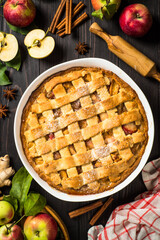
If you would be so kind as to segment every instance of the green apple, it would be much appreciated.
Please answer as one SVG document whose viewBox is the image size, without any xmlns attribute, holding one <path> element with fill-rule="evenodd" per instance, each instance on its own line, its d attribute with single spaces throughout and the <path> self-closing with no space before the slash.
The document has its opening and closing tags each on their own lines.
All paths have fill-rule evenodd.
<svg viewBox="0 0 160 240">
<path fill-rule="evenodd" d="M 50 36 L 46 36 L 45 32 L 43 30 L 39 29 L 35 29 L 31 31 L 26 35 L 26 36 L 24 40 L 24 44 L 27 46 L 28 52 L 31 57 L 39 59 L 44 58 L 50 55 L 54 49 L 55 45 L 55 43 L 54 39 Z"/>
<path fill-rule="evenodd" d="M 58 229 L 57 224 L 53 217 L 45 213 L 40 213 L 35 216 L 28 216 L 24 224 L 24 232 L 27 239 L 28 240 L 55 240 L 57 235 L 57 231 Z"/>
<path fill-rule="evenodd" d="M 11 34 L 3 33 L 5 32 L 0 32 L 0 60 L 1 60 L 5 62 L 12 61 L 10 60 L 14 59 L 18 52 L 18 42 L 15 36 Z"/>
<path fill-rule="evenodd" d="M 7 226 L 8 228 L 12 225 L 10 224 L 9 224 L 2 226 L 0 229 L 0 240 L 22 240 L 24 239 L 20 226 L 16 225 L 15 224 L 12 228 L 11 226 L 11 230 L 7 230 Z"/>
<path fill-rule="evenodd" d="M 0 201 L 0 225 L 3 225 L 10 222 L 13 218 L 14 216 L 14 209 L 12 205 L 8 202 L 6 201 Z"/>
</svg>

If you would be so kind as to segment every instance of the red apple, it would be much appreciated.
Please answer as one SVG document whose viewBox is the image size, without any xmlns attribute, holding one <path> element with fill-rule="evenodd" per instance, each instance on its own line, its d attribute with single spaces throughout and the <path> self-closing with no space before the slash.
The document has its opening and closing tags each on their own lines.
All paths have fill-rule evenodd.
<svg viewBox="0 0 160 240">
<path fill-rule="evenodd" d="M 130 36 L 137 37 L 141 37 L 145 35 L 148 32 L 152 25 L 152 17 L 148 9 L 145 5 L 141 4 L 132 4 L 123 9 L 119 19 L 119 23 L 121 28 L 123 32 Z"/>
<path fill-rule="evenodd" d="M 109 1 L 103 0 L 91 0 L 92 5 L 95 11 L 92 14 L 92 16 L 98 17 L 98 18 L 102 19 L 104 15 L 106 18 L 107 19 L 111 19 L 114 14 L 118 9 L 120 5 L 121 1 L 122 0 L 107 0 Z"/>
<path fill-rule="evenodd" d="M 50 133 L 49 136 L 50 141 L 51 140 L 55 138 L 54 133 Z"/>
<path fill-rule="evenodd" d="M 7 231 L 6 225 L 3 225 L 0 229 L 0 240 L 22 240 L 24 239 L 20 226 L 16 225 L 13 226 L 10 231 Z M 7 224 L 7 228 L 8 227 L 12 224 Z"/>
<path fill-rule="evenodd" d="M 51 240 L 55 240 L 57 235 L 58 227 L 56 221 L 49 215 L 45 213 L 40 213 L 35 216 L 28 216 L 24 224 L 24 232 L 28 240 L 32 239 L 33 240 L 38 240 L 44 239 Z"/>
<path fill-rule="evenodd" d="M 94 9 L 94 10 L 98 10 L 103 7 L 106 3 L 106 1 L 102 0 L 91 0 L 92 5 Z M 117 10 L 119 8 L 121 1 L 122 0 L 111 0 L 107 3 L 110 4 L 108 3 L 113 4 L 117 4 Z"/>
<path fill-rule="evenodd" d="M 136 127 L 135 123 L 130 123 L 123 125 L 122 128 L 124 131 L 126 135 L 135 133 L 137 130 L 137 125 Z"/>
<path fill-rule="evenodd" d="M 8 202 L 6 201 L 0 201 L 0 225 L 3 225 L 10 222 L 13 218 L 14 216 L 14 209 L 12 205 Z"/>
<path fill-rule="evenodd" d="M 94 10 L 98 10 L 104 6 L 103 0 L 102 1 L 100 0 L 91 0 L 92 5 L 94 9 Z"/>
<path fill-rule="evenodd" d="M 34 3 L 33 4 L 32 0 L 7 0 L 3 8 L 3 13 L 6 20 L 6 21 L 15 26 L 20 27 L 25 27 L 31 24 L 31 23 L 34 19 L 36 14 L 36 9 Z"/>
</svg>

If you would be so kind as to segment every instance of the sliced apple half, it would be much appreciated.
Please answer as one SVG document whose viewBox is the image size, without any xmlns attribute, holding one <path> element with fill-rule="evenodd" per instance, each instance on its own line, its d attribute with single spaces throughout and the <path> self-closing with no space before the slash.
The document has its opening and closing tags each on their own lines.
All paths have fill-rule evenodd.
<svg viewBox="0 0 160 240">
<path fill-rule="evenodd" d="M 24 43 L 27 47 L 29 55 L 34 58 L 39 59 L 44 58 L 50 55 L 52 51 L 53 51 L 55 46 L 55 42 L 53 38 L 49 36 L 46 36 L 45 32 L 43 30 L 39 29 L 34 29 L 36 30 L 33 30 L 27 34 L 24 40 Z"/>
<path fill-rule="evenodd" d="M 24 44 L 28 47 L 31 47 L 36 40 L 42 40 L 45 36 L 45 32 L 43 30 L 39 29 L 35 29 L 31 31 L 26 35 L 26 36 L 24 40 Z"/>
<path fill-rule="evenodd" d="M 14 59 L 17 54 L 18 50 L 18 42 L 15 36 L 11 34 L 8 34 L 0 32 L 0 60 L 1 60 L 5 62 L 12 61 L 10 60 Z"/>
<path fill-rule="evenodd" d="M 29 55 L 34 58 L 40 59 L 49 56 L 54 49 L 55 45 L 55 42 L 53 38 L 49 36 L 46 37 L 42 40 L 39 42 L 37 46 L 35 46 L 28 48 Z"/>
<path fill-rule="evenodd" d="M 4 32 L 0 32 L 0 42 L 2 42 L 4 38 L 5 34 Z"/>
</svg>

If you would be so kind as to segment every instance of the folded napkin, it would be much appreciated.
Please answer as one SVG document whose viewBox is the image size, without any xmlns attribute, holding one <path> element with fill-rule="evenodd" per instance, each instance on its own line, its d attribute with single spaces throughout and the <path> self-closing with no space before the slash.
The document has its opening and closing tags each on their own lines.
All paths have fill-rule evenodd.
<svg viewBox="0 0 160 240">
<path fill-rule="evenodd" d="M 142 171 L 142 176 L 144 183 L 149 191 L 143 193 L 136 197 L 135 201 L 118 207 L 113 211 L 104 229 L 102 225 L 91 227 L 88 232 L 88 240 L 149 240 L 160 240 L 160 158 L 150 162 L 146 165 Z"/>
</svg>

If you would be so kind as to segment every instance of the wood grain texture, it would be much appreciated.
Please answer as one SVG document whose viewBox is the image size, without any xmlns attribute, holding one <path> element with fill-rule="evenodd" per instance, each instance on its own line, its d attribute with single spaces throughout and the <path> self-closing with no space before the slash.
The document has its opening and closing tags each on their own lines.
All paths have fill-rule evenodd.
<svg viewBox="0 0 160 240">
<path fill-rule="evenodd" d="M 13 83 L 11 87 L 18 89 L 16 100 L 10 101 L 10 102 L 3 98 L 3 91 L 6 87 L 0 86 L 0 101 L 3 105 L 6 104 L 9 108 L 9 117 L 5 119 L 0 119 L 0 156 L 8 153 L 11 158 L 11 164 L 17 171 L 22 165 L 21 160 L 20 160 L 15 147 L 13 132 L 14 116 L 19 101 L 23 93 L 30 83 L 42 72 L 55 65 L 66 61 L 84 57 L 97 57 L 106 59 L 114 63 L 124 70 L 137 84 L 145 94 L 149 102 L 153 112 L 155 123 L 155 139 L 152 151 L 148 161 L 152 160 L 160 156 L 160 88 L 160 84 L 156 80 L 142 77 L 139 73 L 136 72 L 112 53 L 108 49 L 105 42 L 100 38 L 89 32 L 90 25 L 96 20 L 99 25 L 110 34 L 115 35 L 119 35 L 142 52 L 156 63 L 156 65 L 160 71 L 160 34 L 158 30 L 160 26 L 160 1 L 156 0 L 152 1 L 148 0 L 137 0 L 136 2 L 145 4 L 150 10 L 153 16 L 153 25 L 149 33 L 144 37 L 140 39 L 136 39 L 125 35 L 121 30 L 118 22 L 119 14 L 124 7 L 135 2 L 135 0 L 128 0 L 122 1 L 120 9 L 111 21 L 101 21 L 91 17 L 91 12 L 93 11 L 90 0 L 83 0 L 84 4 L 88 7 L 84 10 L 90 15 L 90 19 L 80 26 L 73 30 L 72 34 L 62 39 L 58 36 L 54 35 L 56 46 L 54 52 L 47 58 L 40 60 L 33 59 L 28 54 L 23 42 L 24 36 L 11 31 L 3 18 L 1 18 L 0 29 L 1 31 L 12 32 L 18 39 L 22 56 L 22 66 L 19 72 L 10 68 L 9 72 L 9 76 Z M 69 212 L 84 206 L 93 202 L 81 203 L 70 203 L 56 199 L 44 190 L 34 181 L 33 181 L 31 189 L 42 194 L 47 198 L 47 202 L 60 216 L 68 228 L 71 240 L 83 240 L 87 239 L 87 232 L 90 227 L 89 222 L 96 212 L 96 209 L 74 219 L 69 219 L 68 212 Z M 105 224 L 113 209 L 117 206 L 133 200 L 138 194 L 146 190 L 141 177 L 140 173 L 133 182 L 124 189 L 114 195 L 114 200 L 97 222 L 97 224 Z M 59 0 L 32 0 L 35 2 L 37 9 L 36 23 L 38 27 L 46 30 L 50 24 L 54 14 L 59 4 Z M 78 41 L 84 42 L 90 46 L 89 53 L 84 56 L 79 55 L 74 49 Z M 10 188 L 5 188 L 4 192 L 8 192 Z M 78 0 L 74 0 L 73 5 L 78 2 Z M 101 200 L 106 201 L 107 198 Z M 2 8 L 0 12 L 2 15 Z"/>
</svg>

